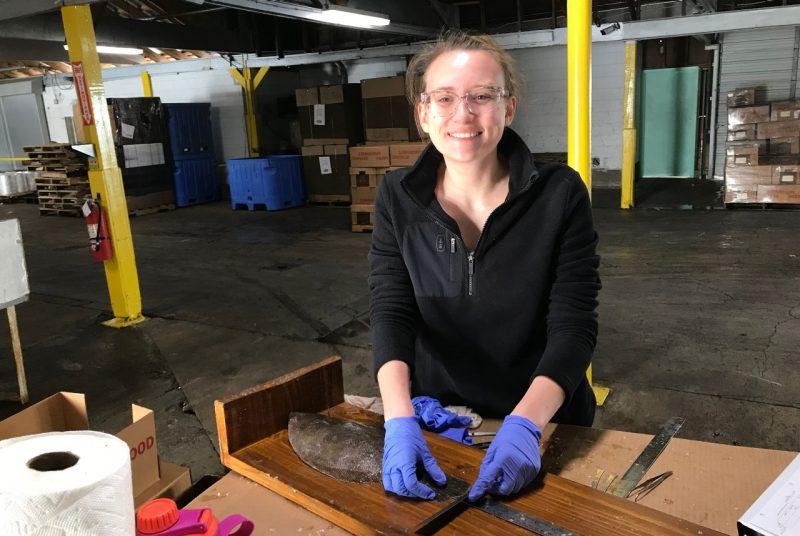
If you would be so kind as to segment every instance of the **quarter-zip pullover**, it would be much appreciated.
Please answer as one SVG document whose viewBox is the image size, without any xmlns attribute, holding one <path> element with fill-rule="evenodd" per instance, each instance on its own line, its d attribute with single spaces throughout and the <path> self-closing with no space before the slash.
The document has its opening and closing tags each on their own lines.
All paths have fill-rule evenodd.
<svg viewBox="0 0 800 536">
<path fill-rule="evenodd" d="M 467 251 L 455 221 L 439 205 L 434 192 L 442 156 L 430 143 L 413 166 L 388 173 L 377 191 L 372 247 L 369 252 L 371 301 L 370 311 L 375 372 L 389 360 L 400 360 L 410 365 L 413 396 L 425 395 L 437 398 L 444 404 L 464 404 L 487 416 L 505 416 L 520 401 L 535 376 L 548 376 L 563 388 L 567 396 L 553 421 L 589 425 L 593 421 L 595 400 L 585 376 L 596 342 L 599 257 L 588 192 L 576 171 L 564 165 L 551 163 L 536 165 L 524 141 L 508 127 L 498 146 L 498 154 L 509 164 L 509 192 L 506 200 L 489 215 L 474 252 Z"/>
</svg>

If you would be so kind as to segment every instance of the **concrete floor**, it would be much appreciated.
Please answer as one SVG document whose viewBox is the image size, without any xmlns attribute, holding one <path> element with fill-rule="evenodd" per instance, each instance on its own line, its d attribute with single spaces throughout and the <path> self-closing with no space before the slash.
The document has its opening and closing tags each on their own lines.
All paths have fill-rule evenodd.
<svg viewBox="0 0 800 536">
<path fill-rule="evenodd" d="M 93 428 L 115 432 L 127 423 L 131 401 L 155 409 L 160 453 L 166 460 L 192 467 L 194 478 L 223 471 L 217 456 L 213 401 L 335 353 L 344 358 L 346 393 L 375 394 L 368 343 L 366 257 L 371 235 L 350 233 L 348 208 L 300 208 L 277 213 L 233 211 L 223 202 L 132 219 L 145 313 L 151 320 L 134 328 L 116 331 L 98 324 L 110 315 L 103 270 L 89 259 L 83 220 L 39 216 L 36 205 L 0 205 L 0 219 L 15 217 L 21 219 L 32 292 L 29 301 L 17 307 L 31 394 L 34 402 L 59 390 L 85 392 Z M 602 259 L 601 327 L 594 365 L 596 381 L 613 389 L 612 397 L 598 412 L 594 426 L 651 433 L 671 415 L 686 417 L 682 438 L 800 451 L 800 241 L 800 211 L 618 210 L 595 203 Z M 0 391 L 11 392 L 16 388 L 6 322 L 0 322 Z M 19 403 L 0 402 L 0 418 L 21 409 Z"/>
</svg>

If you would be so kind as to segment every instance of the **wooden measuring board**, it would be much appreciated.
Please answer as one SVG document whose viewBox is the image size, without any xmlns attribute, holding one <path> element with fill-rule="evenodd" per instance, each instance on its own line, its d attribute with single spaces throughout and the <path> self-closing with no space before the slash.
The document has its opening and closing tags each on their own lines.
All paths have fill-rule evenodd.
<svg viewBox="0 0 800 536">
<path fill-rule="evenodd" d="M 331 357 L 317 365 L 308 367 L 215 403 L 222 464 L 355 534 L 408 534 L 417 524 L 445 507 L 446 502 L 408 500 L 386 493 L 380 483 L 359 484 L 342 482 L 319 473 L 297 457 L 288 441 L 288 416 L 291 411 L 325 412 L 331 416 L 368 423 L 380 423 L 379 416 L 344 403 L 341 358 Z M 693 535 L 714 536 L 720 533 L 554 475 L 547 475 L 514 499 L 505 501 L 508 506 L 583 535 L 601 536 L 648 535 Z M 476 478 L 484 452 L 426 432 L 426 439 L 444 473 L 469 482 Z M 531 534 L 524 530 L 476 509 L 468 509 L 437 534 Z"/>
</svg>

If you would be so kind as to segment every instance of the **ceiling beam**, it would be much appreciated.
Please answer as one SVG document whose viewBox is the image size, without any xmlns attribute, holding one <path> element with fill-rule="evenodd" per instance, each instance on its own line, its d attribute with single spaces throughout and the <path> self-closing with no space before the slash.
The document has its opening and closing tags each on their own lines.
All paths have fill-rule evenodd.
<svg viewBox="0 0 800 536">
<path fill-rule="evenodd" d="M 0 20 L 8 20 L 22 17 L 26 17 L 57 10 L 66 5 L 71 5 L 95 3 L 102 0 L 3 0 L 0 12 Z"/>
</svg>

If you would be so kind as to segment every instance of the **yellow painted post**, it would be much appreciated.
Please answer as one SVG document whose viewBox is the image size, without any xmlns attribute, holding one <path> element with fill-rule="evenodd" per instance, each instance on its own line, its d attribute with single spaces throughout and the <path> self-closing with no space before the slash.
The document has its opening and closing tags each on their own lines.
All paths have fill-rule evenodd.
<svg viewBox="0 0 800 536">
<path fill-rule="evenodd" d="M 153 97 L 152 81 L 149 72 L 143 71 L 141 74 L 143 90 L 143 97 Z"/>
<path fill-rule="evenodd" d="M 591 46 L 592 4 L 591 0 L 567 0 L 567 58 L 568 80 L 568 123 L 567 127 L 568 143 L 568 164 L 579 173 L 591 196 L 591 151 L 590 147 L 591 133 Z M 598 405 L 602 405 L 610 393 L 610 389 L 592 384 L 592 367 L 590 363 L 587 373 L 587 378 L 594 391 Z"/>
<path fill-rule="evenodd" d="M 636 64 L 637 44 L 634 40 L 625 43 L 624 99 L 622 145 L 621 196 L 620 209 L 631 209 L 634 205 L 634 188 L 637 141 L 637 133 L 635 121 L 636 93 L 636 74 L 637 68 Z"/>
<path fill-rule="evenodd" d="M 229 69 L 235 81 L 241 85 L 244 91 L 246 112 L 246 124 L 248 143 L 248 155 L 252 157 L 260 155 L 260 150 L 258 130 L 258 122 L 255 103 L 255 91 L 262 81 L 270 68 L 268 67 L 260 67 L 253 77 L 253 69 L 244 66 L 241 70 L 234 68 Z"/>
<path fill-rule="evenodd" d="M 123 327 L 143 321 L 139 284 L 124 188 L 121 173 L 117 163 L 101 71 L 91 13 L 89 4 L 61 7 L 62 19 L 73 72 L 73 78 L 85 133 L 94 148 L 95 156 L 89 160 L 89 181 L 92 194 L 95 198 L 100 194 L 100 203 L 106 213 L 113 249 L 113 259 L 103 261 L 111 304 L 115 318 L 104 323 L 112 327 Z"/>
</svg>

